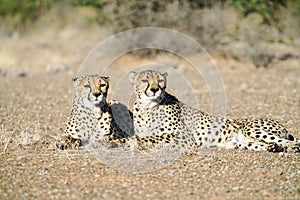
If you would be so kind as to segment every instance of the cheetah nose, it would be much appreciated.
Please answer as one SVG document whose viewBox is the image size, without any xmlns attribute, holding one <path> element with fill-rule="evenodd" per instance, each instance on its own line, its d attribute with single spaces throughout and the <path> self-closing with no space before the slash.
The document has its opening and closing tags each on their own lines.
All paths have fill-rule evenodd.
<svg viewBox="0 0 300 200">
<path fill-rule="evenodd" d="M 93 93 L 93 95 L 96 97 L 98 97 L 102 94 L 99 92 L 95 92 L 97 93 Z"/>
<path fill-rule="evenodd" d="M 160 89 L 158 88 L 151 88 L 150 90 L 154 93 L 155 93 Z"/>
</svg>

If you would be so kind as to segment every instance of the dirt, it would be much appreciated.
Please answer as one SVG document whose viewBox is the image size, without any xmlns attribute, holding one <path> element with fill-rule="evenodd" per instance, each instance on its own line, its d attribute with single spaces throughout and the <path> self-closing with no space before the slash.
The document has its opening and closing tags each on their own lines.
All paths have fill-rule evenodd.
<svg viewBox="0 0 300 200">
<path fill-rule="evenodd" d="M 144 173 L 132 173 L 117 170 L 109 165 L 105 165 L 87 151 L 83 149 L 79 150 L 61 151 L 55 149 L 53 144 L 62 132 L 71 109 L 72 93 L 72 85 L 71 78 L 76 75 L 77 70 L 81 61 L 99 37 L 95 37 L 88 39 L 87 35 L 81 35 L 74 45 L 65 45 L 76 36 L 66 38 L 61 37 L 56 40 L 47 38 L 42 39 L 47 45 L 34 45 L 36 40 L 32 38 L 6 39 L 4 44 L 9 47 L 11 55 L 19 51 L 18 43 L 27 51 L 23 53 L 30 57 L 21 64 L 20 68 L 26 71 L 25 76 L 11 74 L 12 67 L 4 68 L 8 73 L 0 78 L 0 188 L 0 199 L 300 199 L 300 159 L 299 154 L 293 153 L 283 154 L 264 152 L 255 152 L 243 150 L 208 149 L 198 149 L 199 153 L 194 155 L 184 155 L 158 170 Z M 300 68 L 299 63 L 286 61 L 267 68 L 255 68 L 251 63 L 243 63 L 232 59 L 213 56 L 216 62 L 223 81 L 226 94 L 226 112 L 228 117 L 238 118 L 253 117 L 268 117 L 278 120 L 295 136 L 300 138 Z M 196 93 L 200 109 L 210 111 L 210 96 L 203 80 L 196 80 L 191 69 L 183 64 L 173 68 L 184 74 L 193 85 L 194 90 L 180 91 L 172 90 L 187 103 L 195 105 L 191 97 Z M 115 84 L 117 75 L 126 73 L 131 67 L 147 61 L 133 56 L 126 56 L 114 64 L 120 67 L 111 68 L 110 75 L 112 80 Z M 44 64 L 40 62 L 41 53 L 45 57 L 51 54 L 58 65 L 64 62 L 69 65 L 67 69 L 47 71 Z M 28 63 L 33 64 L 35 57 L 40 57 L 32 69 Z M 82 44 L 84 53 L 80 54 L 80 40 Z"/>
</svg>

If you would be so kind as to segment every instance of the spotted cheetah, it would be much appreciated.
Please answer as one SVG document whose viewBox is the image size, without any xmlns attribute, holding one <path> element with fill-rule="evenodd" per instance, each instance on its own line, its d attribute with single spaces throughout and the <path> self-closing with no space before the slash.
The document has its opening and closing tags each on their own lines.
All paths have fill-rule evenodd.
<svg viewBox="0 0 300 200">
<path fill-rule="evenodd" d="M 132 113 L 122 104 L 115 101 L 107 102 L 106 100 L 109 87 L 109 78 L 105 76 L 101 76 L 96 74 L 97 75 L 86 75 L 72 79 L 73 81 L 75 91 L 71 115 L 66 128 L 60 142 L 55 145 L 61 150 L 83 146 L 91 142 L 102 142 L 120 138 L 124 138 L 133 135 Z"/>
<path fill-rule="evenodd" d="M 167 73 L 163 73 L 153 70 L 146 70 L 138 73 L 132 71 L 130 75 L 130 80 L 133 85 L 136 98 L 132 112 L 133 112 L 134 130 L 137 138 L 114 140 L 112 141 L 114 145 L 120 145 L 130 140 L 135 140 L 135 144 L 140 145 L 150 145 L 173 142 L 176 145 L 180 145 L 187 148 L 193 146 L 201 147 L 206 146 L 215 146 L 227 148 L 247 149 L 257 151 L 263 151 L 278 152 L 287 151 L 300 152 L 300 145 L 296 140 L 279 122 L 268 119 L 229 119 L 208 114 L 191 107 L 181 102 L 174 96 L 166 92 L 167 82 Z"/>
</svg>

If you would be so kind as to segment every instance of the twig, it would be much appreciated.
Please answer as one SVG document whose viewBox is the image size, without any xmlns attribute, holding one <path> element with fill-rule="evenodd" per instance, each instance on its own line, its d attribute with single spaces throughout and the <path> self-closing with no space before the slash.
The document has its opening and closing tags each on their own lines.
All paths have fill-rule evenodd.
<svg viewBox="0 0 300 200">
<path fill-rule="evenodd" d="M 8 146 L 9 140 L 10 142 L 11 137 L 9 137 L 4 147 L 3 153 L 5 153 Z"/>
</svg>

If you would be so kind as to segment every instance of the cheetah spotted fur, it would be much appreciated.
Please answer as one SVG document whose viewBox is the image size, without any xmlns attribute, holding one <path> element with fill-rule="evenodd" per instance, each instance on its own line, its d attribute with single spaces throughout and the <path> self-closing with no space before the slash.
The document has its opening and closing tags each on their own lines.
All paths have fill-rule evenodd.
<svg viewBox="0 0 300 200">
<path fill-rule="evenodd" d="M 133 106 L 133 116 L 135 137 L 113 140 L 112 143 L 118 146 L 133 140 L 136 146 L 151 146 L 159 144 L 173 143 L 174 146 L 190 147 L 215 146 L 227 148 L 246 149 L 257 151 L 281 152 L 285 151 L 300 152 L 300 145 L 297 141 L 279 122 L 269 119 L 264 118 L 260 119 L 227 119 L 223 117 L 214 116 L 195 109 L 181 102 L 174 96 L 166 92 L 167 80 L 167 74 L 152 70 L 146 70 L 138 73 L 131 71 L 130 80 L 133 85 L 136 96 L 136 100 Z"/>
<path fill-rule="evenodd" d="M 106 101 L 109 84 L 109 78 L 107 77 L 96 74 L 94 75 L 86 75 L 73 79 L 74 89 L 75 89 L 74 94 L 71 115 L 63 135 L 60 140 L 56 145 L 60 150 L 69 149 L 83 146 L 92 141 L 101 143 L 107 141 L 119 138 L 124 138 L 133 135 L 133 126 L 130 112 L 124 105 L 114 101 L 108 102 Z M 115 113 L 115 116 L 111 115 Z"/>
</svg>

